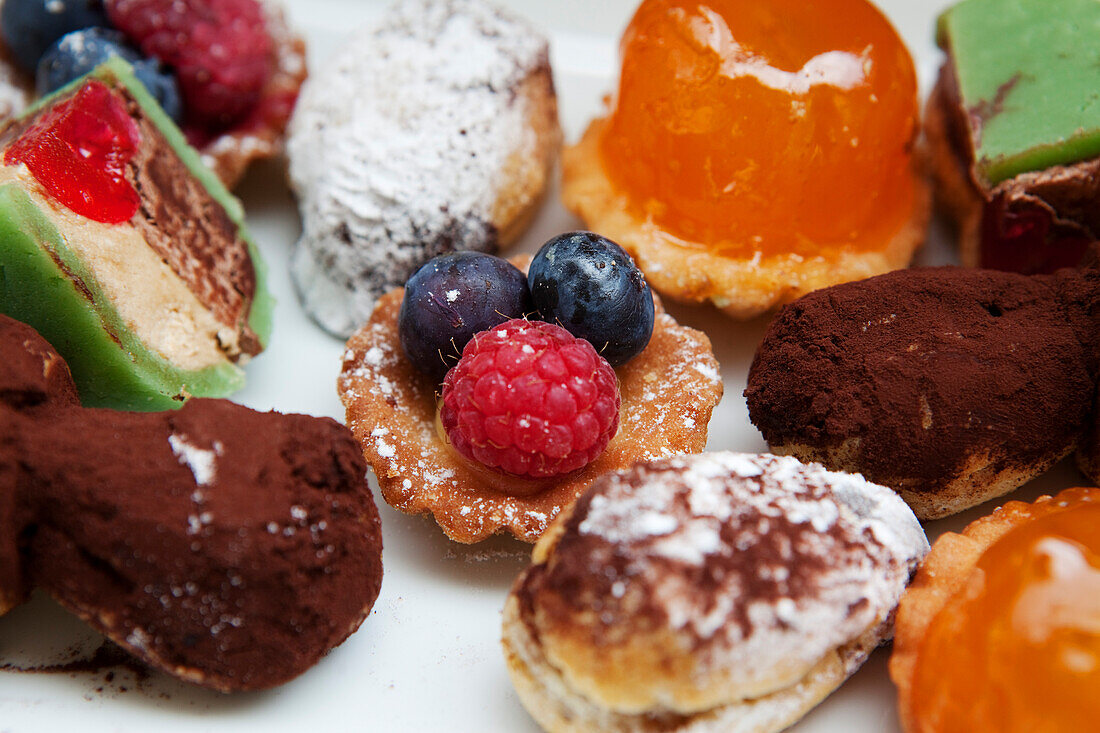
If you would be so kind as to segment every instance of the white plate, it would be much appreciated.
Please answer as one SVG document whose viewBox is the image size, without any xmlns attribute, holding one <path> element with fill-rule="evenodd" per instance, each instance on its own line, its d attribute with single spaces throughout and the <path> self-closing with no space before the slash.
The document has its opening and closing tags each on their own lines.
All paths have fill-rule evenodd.
<svg viewBox="0 0 1100 733">
<path fill-rule="evenodd" d="M 431 520 L 404 516 L 382 504 L 385 578 L 375 610 L 357 633 L 300 678 L 274 691 L 226 696 L 197 689 L 156 673 L 140 679 L 127 668 L 74 673 L 0 673 L 0 732 L 55 730 L 107 731 L 190 730 L 538 731 L 511 689 L 499 647 L 500 609 L 511 582 L 527 562 L 529 546 L 498 538 L 470 548 L 449 542 Z M 334 386 L 343 344 L 323 334 L 305 318 L 292 292 L 287 272 L 288 252 L 301 227 L 280 168 L 270 164 L 252 172 L 240 189 L 253 231 L 271 268 L 271 286 L 278 299 L 275 334 L 270 349 L 249 366 L 249 385 L 236 399 L 252 407 L 343 417 Z M 550 34 L 563 123 L 569 138 L 574 140 L 614 81 L 617 39 L 636 4 L 631 0 L 542 2 L 513 0 L 510 4 Z M 727 389 L 711 423 L 709 448 L 760 451 L 766 446 L 749 422 L 742 393 L 748 366 L 768 319 L 738 325 L 710 309 L 672 306 L 674 317 L 711 335 Z M 64 659 L 97 647 L 101 640 L 50 601 L 39 596 L 0 620 L 0 663 L 19 667 Z M 897 733 L 895 692 L 886 675 L 887 650 L 881 650 L 848 682 L 793 729 L 799 733 Z M 311 60 L 316 65 L 354 27 L 378 15 L 385 4 L 352 0 L 288 0 L 292 19 L 311 41 Z M 926 91 L 941 60 L 932 42 L 934 16 L 947 0 L 893 0 L 880 3 L 913 50 Z M 553 234 L 579 227 L 552 196 L 518 249 L 531 251 Z M 1081 480 L 1065 463 L 1014 496 L 1028 499 Z M 959 527 L 994 508 L 992 504 L 928 527 L 930 535 Z M 926 263 L 946 262 L 950 256 L 937 229 L 920 259 Z"/>
</svg>

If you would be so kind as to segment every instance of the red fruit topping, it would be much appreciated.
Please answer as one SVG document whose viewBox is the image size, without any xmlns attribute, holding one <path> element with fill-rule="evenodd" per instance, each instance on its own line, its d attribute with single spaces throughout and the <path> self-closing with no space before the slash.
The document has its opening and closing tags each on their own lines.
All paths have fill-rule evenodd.
<svg viewBox="0 0 1100 733">
<path fill-rule="evenodd" d="M 272 40 L 267 31 L 263 9 L 255 0 L 109 0 L 105 6 L 112 24 L 128 36 L 147 55 L 157 57 L 175 70 L 180 87 L 188 123 L 207 128 L 225 128 L 250 111 L 255 106 L 272 71 Z"/>
<path fill-rule="evenodd" d="M 86 83 L 70 98 L 57 104 L 9 146 L 3 159 L 6 165 L 25 163 L 33 176 L 53 198 L 74 212 L 86 218 L 109 224 L 126 222 L 138 211 L 140 196 L 125 176 L 126 165 L 141 144 L 138 127 L 128 113 L 125 102 L 100 81 L 92 80 Z"/>
<path fill-rule="evenodd" d="M 618 429 L 620 398 L 614 371 L 587 341 L 576 338 L 563 328 L 549 323 L 514 319 L 475 335 L 463 351 L 462 357 L 444 380 L 441 422 L 453 446 L 461 454 L 484 465 L 519 477 L 549 478 L 582 468 L 601 454 Z"/>
</svg>

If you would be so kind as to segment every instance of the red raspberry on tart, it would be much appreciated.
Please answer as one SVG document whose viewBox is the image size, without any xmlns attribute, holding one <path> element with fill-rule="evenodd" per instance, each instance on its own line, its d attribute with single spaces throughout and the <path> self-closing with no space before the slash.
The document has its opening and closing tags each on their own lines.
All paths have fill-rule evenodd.
<svg viewBox="0 0 1100 733">
<path fill-rule="evenodd" d="M 443 386 L 441 422 L 454 448 L 465 457 L 512 475 L 530 478 L 546 478 L 566 474 L 586 466 L 602 453 L 618 428 L 620 399 L 613 370 L 587 341 L 575 337 L 563 328 L 550 323 L 513 319 L 497 327 L 473 336 L 457 365 L 447 373 Z"/>
</svg>

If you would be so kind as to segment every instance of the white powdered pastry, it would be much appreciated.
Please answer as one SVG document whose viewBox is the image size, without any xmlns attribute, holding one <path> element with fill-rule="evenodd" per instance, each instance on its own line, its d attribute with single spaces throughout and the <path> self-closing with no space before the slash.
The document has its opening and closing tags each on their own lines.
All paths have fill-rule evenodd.
<svg viewBox="0 0 1100 733">
<path fill-rule="evenodd" d="M 0 125 L 9 118 L 20 115 L 29 103 L 31 96 L 29 83 L 20 72 L 4 55 L 0 53 Z"/>
<path fill-rule="evenodd" d="M 493 208 L 512 157 L 537 148 L 536 132 L 529 121 L 529 100 L 517 90 L 535 70 L 548 68 L 547 41 L 525 23 L 479 0 L 413 0 L 396 5 L 373 30 L 358 33 L 306 82 L 291 123 L 288 147 L 291 183 L 299 198 L 304 232 L 293 254 L 291 271 L 307 312 L 326 330 L 346 337 L 367 319 L 378 296 L 402 284 L 424 261 L 451 249 L 494 250 L 501 222 L 494 221 Z"/>
<path fill-rule="evenodd" d="M 739 669 L 745 687 L 756 687 L 755 677 L 769 675 L 768 659 L 798 660 L 808 668 L 829 651 L 855 640 L 892 613 L 916 564 L 929 549 L 924 532 L 909 508 L 893 491 L 854 475 L 831 472 L 816 464 L 805 465 L 790 457 L 728 453 L 709 453 L 672 459 L 609 478 L 607 484 L 593 496 L 578 527 L 579 533 L 602 539 L 631 554 L 631 577 L 625 589 L 646 593 L 645 608 L 660 610 L 671 630 L 689 632 L 706 652 L 704 666 Z M 700 567 L 718 580 L 706 591 L 685 592 L 685 576 L 694 577 Z"/>
<path fill-rule="evenodd" d="M 533 565 L 519 578 L 504 608 L 503 642 L 510 675 L 524 705 L 547 731 L 575 733 L 597 730 L 613 733 L 774 733 L 790 726 L 850 676 L 891 632 L 893 612 L 914 568 L 929 548 L 923 530 L 909 508 L 894 492 L 853 475 L 832 472 L 785 457 L 722 452 L 682 456 L 637 464 L 626 471 L 606 475 L 579 499 L 572 512 L 540 540 Z"/>
</svg>

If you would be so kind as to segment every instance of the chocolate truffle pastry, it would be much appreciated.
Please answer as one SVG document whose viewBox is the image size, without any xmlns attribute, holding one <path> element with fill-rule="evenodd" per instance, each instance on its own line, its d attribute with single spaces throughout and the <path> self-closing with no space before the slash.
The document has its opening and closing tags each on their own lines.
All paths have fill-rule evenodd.
<svg viewBox="0 0 1100 733">
<path fill-rule="evenodd" d="M 1099 636 L 1095 629 L 1097 529 L 1090 522 L 1100 504 L 1100 488 L 1072 488 L 1030 503 L 1011 501 L 957 533 L 949 532 L 939 536 L 899 603 L 889 672 L 898 689 L 899 718 L 906 733 L 981 730 L 1023 731 L 1045 726 L 1051 730 L 1088 730 L 1096 720 L 1095 667 L 1078 663 L 1093 656 Z M 928 635 L 937 635 L 933 650 L 947 644 L 958 657 L 929 656 Z M 965 670 L 966 684 L 960 687 L 950 666 Z M 958 639 L 957 633 L 975 634 L 989 637 Z M 993 602 L 1001 608 L 991 613 L 987 606 Z"/>
<path fill-rule="evenodd" d="M 281 3 L 276 0 L 260 0 L 266 24 L 266 30 L 272 41 L 271 72 L 253 109 L 242 119 L 224 129 L 196 134 L 193 141 L 201 156 L 202 162 L 215 172 L 226 188 L 233 188 L 240 180 L 251 163 L 275 157 L 283 152 L 287 128 L 300 88 L 307 75 L 305 40 L 288 25 Z M 0 125 L 9 118 L 21 115 L 34 98 L 34 80 L 17 68 L 4 44 L 0 41 Z"/>
<path fill-rule="evenodd" d="M 1098 285 L 1096 271 L 1065 271 L 1053 276 L 1029 276 L 986 270 L 934 268 L 901 271 L 816 292 L 784 308 L 772 323 L 754 358 L 745 392 L 750 418 L 775 452 L 821 462 L 831 469 L 862 473 L 869 480 L 895 488 L 922 519 L 943 517 L 1013 490 L 1074 450 L 1093 419 L 1097 347 L 1095 325 Z"/>
<path fill-rule="evenodd" d="M 996 0 L 965 0 L 939 17 L 937 42 L 948 54 L 926 108 L 924 125 L 939 202 L 956 224 L 962 264 L 1029 273 L 1049 272 L 1079 263 L 1088 244 L 1100 235 L 1100 116 L 1091 100 L 1098 80 L 1091 58 L 1100 11 L 1088 0 L 1027 0 L 1006 5 Z"/>
<path fill-rule="evenodd" d="M 392 291 L 380 299 L 369 321 L 349 340 L 337 386 L 346 409 L 346 420 L 377 476 L 382 494 L 389 504 L 408 514 L 431 513 L 449 538 L 466 544 L 482 540 L 501 530 L 525 541 L 534 542 L 564 507 L 568 506 L 598 476 L 642 460 L 704 450 L 711 412 L 722 396 L 723 386 L 708 338 L 701 332 L 677 324 L 655 298 L 656 321 L 648 346 L 637 356 L 616 370 L 621 398 L 619 430 L 603 453 L 581 470 L 558 478 L 536 480 L 504 476 L 467 460 L 451 447 L 437 421 L 437 397 L 433 381 L 414 367 L 400 346 L 397 320 L 404 290 Z M 526 272 L 529 257 L 515 261 Z"/>
<path fill-rule="evenodd" d="M 4 165 L 0 169 L 0 259 L 6 274 L 0 293 L 0 311 L 37 327 L 68 361 L 85 404 L 140 409 L 165 409 L 190 396 L 224 396 L 244 386 L 243 363 L 261 351 L 270 333 L 272 302 L 265 285 L 265 267 L 245 227 L 242 208 L 201 161 L 122 60 L 115 58 L 84 79 L 46 99 L 0 133 Z M 71 174 L 66 161 L 51 163 L 50 135 L 83 135 L 77 128 L 91 113 L 111 118 L 121 151 L 106 156 L 107 169 L 89 171 L 90 181 Z M 124 161 L 117 173 L 110 173 L 112 155 Z"/>
<path fill-rule="evenodd" d="M 794 723 L 853 673 L 876 646 L 890 637 L 893 611 L 910 575 L 929 547 L 917 519 L 893 492 L 856 476 L 837 474 L 784 457 L 727 453 L 705 453 L 650 462 L 604 476 L 555 522 L 535 547 L 532 564 L 515 583 L 504 609 L 503 646 L 514 685 L 531 715 L 548 731 L 778 731 Z"/>
<path fill-rule="evenodd" d="M 292 275 L 306 311 L 323 329 L 345 338 L 366 321 L 379 297 L 404 282 L 430 258 L 451 250 L 473 250 L 493 253 L 514 241 L 526 227 L 547 184 L 561 140 L 546 39 L 525 22 L 480 0 L 415 1 L 398 3 L 375 27 L 356 34 L 305 85 L 291 124 L 289 146 L 291 184 L 298 196 L 304 231 L 292 255 Z"/>
<path fill-rule="evenodd" d="M 150 665 L 189 682 L 223 691 L 263 689 L 283 683 L 306 670 L 360 625 L 378 594 L 382 574 L 380 526 L 357 445 L 345 429 L 332 419 L 255 412 L 223 400 L 192 400 L 180 410 L 161 413 L 129 413 L 79 407 L 63 360 L 28 327 L 0 316 L 0 345 L 6 357 L 0 367 L 0 610 L 21 600 L 32 587 L 40 587 L 104 635 Z"/>
</svg>

